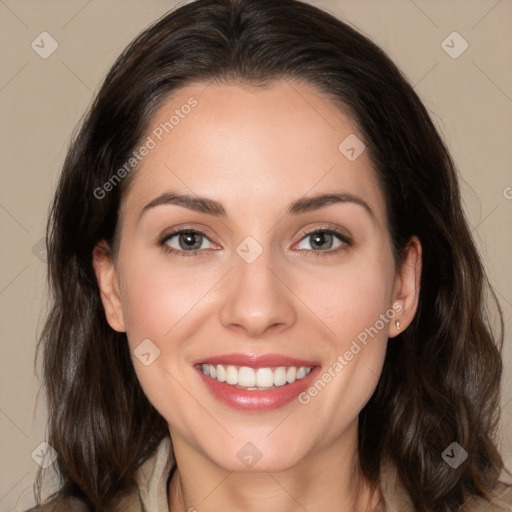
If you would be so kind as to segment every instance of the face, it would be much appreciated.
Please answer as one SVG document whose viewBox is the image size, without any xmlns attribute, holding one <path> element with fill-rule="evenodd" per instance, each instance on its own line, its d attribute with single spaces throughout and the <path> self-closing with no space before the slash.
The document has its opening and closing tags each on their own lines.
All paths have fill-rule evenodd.
<svg viewBox="0 0 512 512">
<path fill-rule="evenodd" d="M 122 203 L 119 254 L 114 262 L 95 250 L 94 261 L 107 318 L 114 330 L 126 331 L 137 375 L 149 400 L 167 421 L 174 444 L 229 471 L 251 470 L 250 456 L 258 456 L 257 471 L 277 471 L 291 467 L 352 436 L 357 429 L 357 417 L 377 386 L 389 337 L 397 335 L 396 318 L 404 329 L 415 313 L 418 284 L 418 244 L 413 245 L 402 273 L 396 273 L 386 218 L 385 199 L 355 123 L 311 86 L 281 81 L 261 90 L 238 85 L 189 85 L 173 95 L 159 110 L 144 141 L 147 148 Z"/>
</svg>

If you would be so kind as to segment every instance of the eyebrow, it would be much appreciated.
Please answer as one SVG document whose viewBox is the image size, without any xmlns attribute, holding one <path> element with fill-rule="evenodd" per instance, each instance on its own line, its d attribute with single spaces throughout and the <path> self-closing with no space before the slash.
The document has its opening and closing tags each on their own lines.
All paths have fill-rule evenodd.
<svg viewBox="0 0 512 512">
<path fill-rule="evenodd" d="M 172 191 L 168 191 L 158 196 L 143 207 L 139 215 L 139 221 L 144 214 L 149 210 L 160 205 L 177 205 L 185 208 L 217 217 L 221 217 L 225 218 L 227 215 L 223 206 L 220 202 L 204 197 L 182 194 Z M 316 210 L 329 205 L 339 203 L 351 203 L 361 206 L 371 216 L 372 220 L 376 220 L 375 215 L 371 208 L 362 198 L 347 192 L 333 193 L 321 194 L 309 197 L 303 197 L 296 200 L 291 203 L 286 211 L 285 215 L 297 215 Z"/>
</svg>

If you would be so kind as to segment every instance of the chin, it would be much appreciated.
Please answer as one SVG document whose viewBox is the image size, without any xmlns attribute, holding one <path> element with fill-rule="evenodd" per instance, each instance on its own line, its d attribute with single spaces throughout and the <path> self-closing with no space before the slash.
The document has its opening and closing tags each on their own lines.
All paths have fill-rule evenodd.
<svg viewBox="0 0 512 512">
<path fill-rule="evenodd" d="M 275 473 L 285 471 L 290 469 L 297 465 L 307 456 L 307 452 L 303 450 L 298 451 L 291 447 L 287 447 L 285 442 L 277 439 L 273 442 L 269 442 L 262 437 L 258 437 L 259 440 L 242 442 L 239 440 L 234 440 L 227 445 L 219 443 L 222 447 L 220 453 L 216 451 L 212 452 L 211 447 L 206 451 L 206 455 L 212 462 L 226 471 L 246 473 L 255 473 L 268 472 Z"/>
</svg>

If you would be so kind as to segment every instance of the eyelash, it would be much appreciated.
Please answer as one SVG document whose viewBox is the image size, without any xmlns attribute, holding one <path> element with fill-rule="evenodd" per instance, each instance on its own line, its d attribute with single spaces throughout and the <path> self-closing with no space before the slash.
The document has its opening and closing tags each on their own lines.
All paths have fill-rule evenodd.
<svg viewBox="0 0 512 512">
<path fill-rule="evenodd" d="M 206 256 L 209 251 L 200 249 L 191 251 L 178 250 L 170 247 L 165 243 L 176 235 L 185 234 L 196 234 L 204 237 L 211 242 L 204 232 L 191 228 L 182 228 L 166 235 L 159 240 L 158 244 L 166 254 L 173 254 L 185 258 Z M 311 253 L 318 257 L 323 257 L 336 254 L 353 246 L 352 240 L 344 234 L 332 228 L 320 228 L 322 227 L 304 233 L 300 241 L 309 236 L 314 234 L 323 233 L 336 236 L 342 243 L 337 249 L 323 251 L 307 250 L 301 250 L 304 252 Z"/>
</svg>

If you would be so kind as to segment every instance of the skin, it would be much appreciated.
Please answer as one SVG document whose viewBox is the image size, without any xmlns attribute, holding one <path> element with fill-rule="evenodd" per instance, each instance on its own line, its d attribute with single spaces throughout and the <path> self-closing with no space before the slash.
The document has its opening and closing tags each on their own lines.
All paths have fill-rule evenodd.
<svg viewBox="0 0 512 512">
<path fill-rule="evenodd" d="M 200 511 L 233 510 L 277 512 L 298 511 L 376 510 L 381 493 L 373 494 L 357 469 L 358 415 L 378 384 L 388 341 L 399 333 L 393 320 L 388 322 L 321 392 L 304 405 L 295 400 L 280 409 L 263 413 L 234 411 L 211 396 L 192 365 L 197 359 L 234 352 L 265 354 L 270 352 L 319 362 L 325 370 L 349 349 L 353 340 L 395 304 L 401 332 L 411 323 L 417 307 L 421 269 L 421 246 L 417 237 L 410 240 L 402 268 L 396 273 L 386 217 L 386 205 L 367 151 L 351 162 L 337 148 L 350 133 L 363 140 L 354 122 L 309 84 L 278 81 L 263 90 L 237 84 L 191 84 L 177 91 L 157 112 L 148 135 L 193 96 L 199 103 L 142 161 L 123 200 L 120 212 L 120 245 L 117 257 L 111 257 L 102 243 L 94 250 L 94 264 L 107 319 L 113 329 L 126 332 L 132 353 L 148 337 L 161 353 L 148 367 L 133 356 L 135 370 L 147 397 L 168 422 L 178 468 L 169 485 L 170 509 L 184 511 L 194 508 Z M 221 201 L 227 216 L 217 217 L 169 203 L 150 208 L 139 218 L 142 207 L 167 190 Z M 196 237 L 203 255 L 188 258 L 164 252 L 158 239 L 180 227 L 199 229 L 207 238 Z M 352 202 L 337 203 L 297 215 L 285 215 L 288 204 L 301 197 L 344 191 L 363 199 L 374 214 Z M 335 237 L 316 243 L 305 231 L 336 227 L 354 240 L 351 247 Z M 251 235 L 264 251 L 250 264 L 235 252 L 238 245 Z M 236 453 L 249 441 L 262 453 L 261 459 L 250 469 L 239 460 Z M 166 244 L 186 251 L 177 235 Z"/>
</svg>

